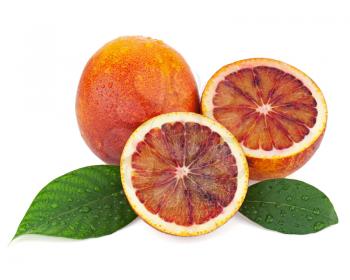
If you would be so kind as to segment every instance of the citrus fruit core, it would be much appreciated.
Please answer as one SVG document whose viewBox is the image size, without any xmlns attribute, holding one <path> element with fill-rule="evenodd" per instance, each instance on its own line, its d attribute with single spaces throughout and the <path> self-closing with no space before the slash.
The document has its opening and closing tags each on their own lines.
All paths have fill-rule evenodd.
<svg viewBox="0 0 350 280">
<path fill-rule="evenodd" d="M 210 119 L 192 113 L 175 113 L 162 115 L 149 121 L 142 127 L 144 132 L 136 131 L 137 140 L 129 140 L 123 152 L 121 165 L 123 185 L 130 203 L 141 216 L 148 222 L 154 225 L 153 217 L 157 220 L 155 227 L 166 232 L 182 235 L 194 235 L 212 230 L 238 209 L 245 195 L 247 179 L 247 168 L 244 156 L 238 144 L 226 129 Z M 205 224 L 216 219 L 218 220 L 207 228 Z M 128 169 L 133 170 L 127 174 Z M 159 122 L 163 117 L 163 122 Z"/>
</svg>

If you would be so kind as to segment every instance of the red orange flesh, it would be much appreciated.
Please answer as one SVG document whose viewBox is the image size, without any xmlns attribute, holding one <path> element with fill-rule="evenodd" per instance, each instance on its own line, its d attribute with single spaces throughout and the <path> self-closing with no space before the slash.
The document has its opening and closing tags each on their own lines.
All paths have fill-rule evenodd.
<svg viewBox="0 0 350 280">
<path fill-rule="evenodd" d="M 236 211 L 242 202 L 246 190 L 247 176 L 246 161 L 239 145 L 230 133 L 216 122 L 212 122 L 203 116 L 187 113 L 175 113 L 162 115 L 142 125 L 143 132 L 136 130 L 127 144 L 123 152 L 121 163 L 122 182 L 130 203 L 137 213 L 153 226 L 166 232 L 181 235 L 196 235 L 214 229 Z"/>
<path fill-rule="evenodd" d="M 251 59 L 231 64 L 218 71 L 209 82 L 204 92 L 202 100 L 202 109 L 205 114 L 220 122 L 234 134 L 245 150 L 250 168 L 250 175 L 252 179 L 260 179 L 286 176 L 300 167 L 309 159 L 320 144 L 325 127 L 326 119 L 326 107 L 323 96 L 318 87 L 302 72 L 281 62 L 267 59 Z"/>
<path fill-rule="evenodd" d="M 216 94 L 213 101 L 214 105 L 214 118 L 230 130 L 243 145 L 251 149 L 257 149 L 261 147 L 263 150 L 284 149 L 292 146 L 294 142 L 300 142 L 314 125 L 317 117 L 316 102 L 309 89 L 293 76 L 275 68 L 263 66 L 243 69 L 226 76 L 224 80 L 219 83 L 216 89 Z"/>
<path fill-rule="evenodd" d="M 132 180 L 137 195 L 140 200 L 151 213 L 157 214 L 166 221 L 182 225 L 201 224 L 218 215 L 232 200 L 236 191 L 237 179 L 237 168 L 235 164 L 235 159 L 228 146 L 219 134 L 213 132 L 207 127 L 191 122 L 177 122 L 165 124 L 160 128 L 155 128 L 146 134 L 144 141 L 138 144 L 132 159 L 132 165 L 134 172 Z"/>
</svg>

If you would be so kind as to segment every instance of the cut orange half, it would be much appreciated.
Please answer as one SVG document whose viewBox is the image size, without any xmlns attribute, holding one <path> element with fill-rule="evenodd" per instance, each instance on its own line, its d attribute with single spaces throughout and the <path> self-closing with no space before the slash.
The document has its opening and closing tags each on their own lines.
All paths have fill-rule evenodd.
<svg viewBox="0 0 350 280">
<path fill-rule="evenodd" d="M 248 182 L 248 166 L 243 151 L 233 135 L 223 126 L 209 118 L 193 113 L 178 112 L 160 115 L 149 120 L 136 129 L 127 142 L 123 151 L 120 165 L 123 188 L 130 204 L 136 213 L 149 224 L 161 231 L 171 234 L 183 236 L 191 236 L 203 234 L 212 231 L 223 224 L 236 213 L 243 201 L 246 194 Z"/>
<path fill-rule="evenodd" d="M 203 114 L 219 122 L 235 135 L 242 146 L 247 158 L 250 170 L 250 178 L 256 180 L 269 178 L 284 177 L 295 171 L 307 162 L 319 146 L 326 128 L 327 112 L 326 102 L 320 89 L 307 75 L 294 67 L 280 61 L 269 59 L 257 58 L 239 61 L 225 66 L 216 72 L 208 82 L 203 93 L 201 105 Z"/>
</svg>

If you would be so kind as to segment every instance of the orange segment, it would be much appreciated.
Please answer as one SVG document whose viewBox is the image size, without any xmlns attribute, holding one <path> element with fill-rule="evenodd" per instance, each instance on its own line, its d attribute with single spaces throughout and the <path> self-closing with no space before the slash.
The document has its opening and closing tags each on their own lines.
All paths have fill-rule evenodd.
<svg viewBox="0 0 350 280">
<path fill-rule="evenodd" d="M 171 179 L 164 182 L 160 182 L 151 184 L 149 186 L 145 185 L 142 185 L 146 187 L 140 190 L 137 190 L 136 194 L 140 201 L 146 205 L 147 209 L 153 213 L 158 213 L 160 210 L 162 206 L 166 201 L 170 194 L 174 189 L 174 186 L 176 182 L 172 177 Z"/>
<path fill-rule="evenodd" d="M 284 105 L 273 107 L 273 112 L 275 112 L 297 123 L 303 124 L 310 128 L 312 128 L 315 124 L 317 115 L 317 111 L 315 107 L 307 106 L 304 105 L 299 103 L 296 103 L 292 104 Z M 279 118 L 278 114 L 274 116 Z"/>
<path fill-rule="evenodd" d="M 271 150 L 273 145 L 273 144 L 268 126 L 269 121 L 263 116 L 256 114 L 257 115 L 255 121 L 255 122 L 251 127 L 251 128 L 245 131 L 245 135 L 243 141 L 243 145 L 252 149 L 259 149 L 259 146 L 260 147 L 265 150 Z"/>
<path fill-rule="evenodd" d="M 311 92 L 304 86 L 298 88 L 292 93 L 294 94 L 285 94 L 279 95 L 279 98 L 272 99 L 271 102 L 274 106 L 284 105 L 293 104 L 301 104 L 312 107 L 316 107 L 317 104 L 315 99 L 313 97 Z"/>
<path fill-rule="evenodd" d="M 166 200 L 163 204 L 159 212 L 159 217 L 161 217 L 164 221 L 172 223 L 173 222 L 178 225 L 189 226 L 193 224 L 192 205 L 192 200 L 189 194 L 187 187 L 184 183 L 184 179 L 177 180 L 173 187 L 173 191 L 169 195 Z"/>
<path fill-rule="evenodd" d="M 156 171 L 162 172 L 169 168 L 169 164 L 156 150 L 152 148 L 144 142 L 142 142 L 137 145 L 136 151 L 133 155 L 133 168 L 137 170 L 153 172 Z"/>
<path fill-rule="evenodd" d="M 240 88 L 239 88 L 235 86 L 231 83 L 225 80 L 219 83 L 217 87 L 217 92 L 221 94 L 216 95 L 213 101 L 216 106 L 221 107 L 231 106 L 242 107 L 254 108 L 254 104 L 252 104 L 252 100 L 249 95 L 245 95 Z"/>
<path fill-rule="evenodd" d="M 309 132 L 309 130 L 304 124 L 291 120 L 283 115 L 274 116 L 275 121 L 277 118 L 282 127 L 284 127 L 287 133 L 293 142 L 297 143 L 301 141 Z M 271 115 L 272 115 L 276 114 L 272 112 Z"/>
<path fill-rule="evenodd" d="M 232 84 L 237 90 L 241 92 L 241 94 L 245 97 L 250 100 L 250 102 L 254 104 L 261 105 L 261 99 L 259 93 L 259 92 L 256 81 L 257 81 L 253 69 L 247 68 L 238 71 L 227 76 L 226 75 L 226 80 L 232 83 Z"/>
<path fill-rule="evenodd" d="M 275 149 L 285 149 L 291 146 L 292 146 L 293 142 L 290 138 L 288 132 L 284 126 L 279 122 L 277 118 L 274 118 L 270 116 L 268 117 L 269 121 L 269 126 L 270 132 L 273 138 L 273 142 Z"/>
<path fill-rule="evenodd" d="M 284 72 L 279 70 L 275 68 L 262 66 L 256 66 L 258 67 L 254 67 L 254 71 L 258 87 L 260 91 L 260 96 L 262 97 L 262 101 L 265 105 L 271 98 L 271 96 L 279 80 L 284 74 Z"/>
<path fill-rule="evenodd" d="M 189 123 L 189 122 L 185 124 L 186 129 L 185 138 L 185 143 L 186 147 L 185 152 L 185 165 L 187 166 L 191 163 L 193 164 L 194 160 L 200 156 L 198 155 L 208 148 L 207 141 L 206 141 L 209 137 L 211 135 L 211 131 L 208 127 L 202 126 L 196 123 Z"/>
<path fill-rule="evenodd" d="M 275 86 L 272 92 L 270 97 L 270 101 L 273 105 L 276 101 L 284 96 L 293 95 L 299 88 L 303 86 L 302 82 L 292 75 L 287 73 L 283 73 L 276 82 Z"/>
<path fill-rule="evenodd" d="M 192 215 L 194 224 L 202 224 L 213 218 L 217 217 L 221 213 L 223 209 L 218 202 L 212 199 L 199 188 L 197 184 L 193 181 L 187 179 L 186 184 L 188 188 L 190 194 L 192 207 Z"/>
<path fill-rule="evenodd" d="M 177 122 L 172 124 L 170 123 L 164 124 L 161 129 L 165 139 L 167 149 L 168 149 L 169 153 L 172 157 L 172 158 L 176 163 L 177 166 L 181 166 L 183 164 L 184 160 L 185 135 L 185 128 L 183 123 Z"/>
<path fill-rule="evenodd" d="M 169 164 L 176 165 L 176 161 L 173 158 L 167 146 L 167 142 L 164 135 L 161 130 L 157 129 L 153 129 L 145 136 L 145 140 L 144 142 L 151 148 L 153 152 L 157 157 L 162 159 L 165 162 Z"/>
<path fill-rule="evenodd" d="M 249 131 L 255 124 L 258 117 L 254 109 L 246 108 L 223 108 L 217 107 L 219 108 L 215 108 L 213 112 L 216 117 L 217 122 L 218 121 L 231 131 L 235 131 L 235 135 L 238 141 L 242 141 L 246 135 L 247 131 Z"/>
</svg>

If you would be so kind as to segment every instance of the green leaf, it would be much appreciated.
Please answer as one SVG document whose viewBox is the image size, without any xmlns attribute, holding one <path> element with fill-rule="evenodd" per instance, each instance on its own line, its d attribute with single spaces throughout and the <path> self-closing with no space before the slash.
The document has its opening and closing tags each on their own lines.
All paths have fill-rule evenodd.
<svg viewBox="0 0 350 280">
<path fill-rule="evenodd" d="M 317 232 L 331 225 L 338 223 L 337 215 L 331 202 L 326 195 L 314 187 L 301 181 L 289 179 L 273 179 L 257 183 L 249 187 L 247 195 L 241 208 L 240 212 L 251 220 L 266 228 L 288 234 L 305 234 Z"/>
<path fill-rule="evenodd" d="M 119 166 L 101 165 L 82 168 L 68 173 L 54 180 L 44 187 L 35 198 L 19 226 L 14 238 L 24 234 L 38 234 L 78 239 L 83 239 L 93 237 L 97 237 L 110 234 L 130 223 L 136 216 L 129 205 L 121 186 Z"/>
</svg>

